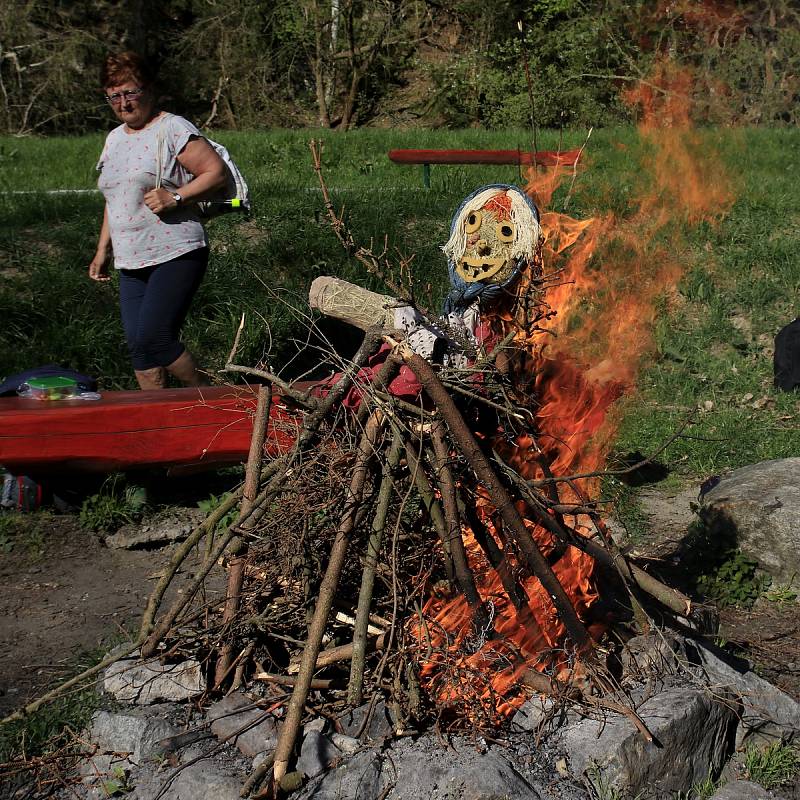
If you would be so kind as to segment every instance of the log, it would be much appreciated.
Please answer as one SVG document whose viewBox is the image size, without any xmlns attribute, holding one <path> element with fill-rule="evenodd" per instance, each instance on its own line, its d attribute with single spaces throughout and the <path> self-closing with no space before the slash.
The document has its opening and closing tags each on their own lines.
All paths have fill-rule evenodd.
<svg viewBox="0 0 800 800">
<path fill-rule="evenodd" d="M 260 386 L 258 400 L 246 470 L 239 519 L 250 513 L 257 495 L 262 464 L 263 453 L 272 398 L 271 384 Z M 239 609 L 246 559 L 246 543 L 240 538 L 232 543 L 223 619 L 223 625 L 229 624 L 235 617 Z M 229 640 L 222 647 L 216 667 L 214 681 L 215 688 L 219 688 L 229 670 L 233 651 L 233 642 Z"/>
<path fill-rule="evenodd" d="M 395 430 L 387 459 L 383 465 L 383 472 L 378 499 L 378 503 L 368 543 L 358 600 L 353 641 L 353 655 L 349 680 L 347 700 L 354 708 L 362 703 L 363 678 L 369 622 L 369 614 L 372 602 L 375 574 L 389 511 L 394 482 L 394 472 L 399 463 L 402 450 L 402 442 L 400 432 Z"/>
<path fill-rule="evenodd" d="M 345 560 L 356 518 L 362 499 L 369 466 L 374 454 L 377 442 L 382 430 L 384 419 L 382 412 L 376 410 L 370 418 L 359 443 L 357 458 L 353 471 L 346 503 L 331 551 L 327 570 L 320 586 L 318 600 L 310 626 L 294 690 L 288 705 L 285 721 L 281 727 L 277 744 L 273 774 L 273 785 L 277 789 L 288 768 L 289 760 L 299 731 L 306 702 L 321 646 L 323 636 Z"/>
<path fill-rule="evenodd" d="M 403 359 L 412 369 L 427 393 L 436 405 L 462 454 L 475 472 L 478 479 L 487 489 L 506 526 L 513 535 L 526 566 L 539 581 L 547 592 L 578 653 L 589 659 L 593 658 L 593 644 L 585 627 L 578 617 L 569 598 L 531 536 L 517 510 L 513 500 L 493 470 L 451 397 L 438 378 L 431 365 L 404 345 L 392 342 Z"/>
</svg>

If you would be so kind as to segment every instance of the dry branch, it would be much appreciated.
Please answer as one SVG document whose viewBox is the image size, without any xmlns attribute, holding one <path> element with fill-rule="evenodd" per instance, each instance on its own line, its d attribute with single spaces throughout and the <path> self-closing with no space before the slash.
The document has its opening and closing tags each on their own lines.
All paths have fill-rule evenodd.
<svg viewBox="0 0 800 800">
<path fill-rule="evenodd" d="M 473 613 L 473 627 L 484 636 L 489 635 L 490 622 L 489 617 L 478 592 L 473 574 L 468 563 L 461 532 L 461 523 L 456 495 L 456 486 L 449 464 L 450 453 L 445 438 L 444 422 L 437 420 L 434 424 L 431 433 L 435 460 L 434 465 L 444 509 L 449 550 L 452 558 L 456 579 Z"/>
<path fill-rule="evenodd" d="M 389 452 L 384 464 L 376 511 L 368 543 L 358 600 L 353 639 L 353 651 L 347 699 L 352 706 L 359 706 L 362 700 L 363 677 L 370 612 L 373 596 L 375 573 L 390 507 L 394 478 L 393 474 L 399 462 L 402 451 L 402 441 L 399 431 L 395 430 Z"/>
<path fill-rule="evenodd" d="M 287 771 L 289 761 L 299 730 L 306 701 L 325 629 L 339 580 L 366 482 L 369 464 L 374 455 L 375 447 L 383 426 L 384 416 L 380 411 L 375 411 L 369 419 L 359 445 L 347 499 L 330 555 L 327 569 L 319 590 L 319 595 L 313 618 L 310 625 L 296 684 L 288 706 L 285 720 L 280 730 L 273 771 L 273 782 L 276 788 Z"/>
<path fill-rule="evenodd" d="M 267 384 L 259 388 L 254 424 L 246 468 L 240 512 L 240 520 L 247 515 L 252 508 L 257 494 L 265 441 L 271 408 L 272 396 L 272 384 Z M 242 550 L 246 548 L 244 541 L 240 538 L 232 543 L 225 603 L 222 621 L 223 625 L 229 624 L 235 617 L 239 609 L 246 557 Z M 234 641 L 225 642 L 220 652 L 215 671 L 214 686 L 218 689 L 228 672 L 233 652 Z"/>
</svg>

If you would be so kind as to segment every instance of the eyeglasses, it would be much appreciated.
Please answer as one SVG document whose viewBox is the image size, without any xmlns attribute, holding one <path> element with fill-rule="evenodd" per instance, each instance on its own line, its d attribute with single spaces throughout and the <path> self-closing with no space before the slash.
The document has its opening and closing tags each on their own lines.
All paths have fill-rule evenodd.
<svg viewBox="0 0 800 800">
<path fill-rule="evenodd" d="M 136 89 L 129 89 L 114 93 L 110 95 L 106 95 L 106 99 L 110 105 L 119 105 L 123 100 L 128 101 L 134 100 L 138 101 L 140 97 L 144 92 L 144 89 L 140 88 Z"/>
</svg>

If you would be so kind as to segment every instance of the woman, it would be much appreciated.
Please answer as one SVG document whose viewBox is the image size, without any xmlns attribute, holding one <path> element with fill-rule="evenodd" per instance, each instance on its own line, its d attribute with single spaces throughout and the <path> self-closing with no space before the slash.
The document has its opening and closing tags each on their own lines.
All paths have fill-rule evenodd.
<svg viewBox="0 0 800 800">
<path fill-rule="evenodd" d="M 106 202 L 97 250 L 89 266 L 89 276 L 96 281 L 109 281 L 108 266 L 113 252 L 114 266 L 120 273 L 120 307 L 125 336 L 140 389 L 164 388 L 168 372 L 190 387 L 205 383 L 190 352 L 181 342 L 178 335 L 194 295 L 203 278 L 208 262 L 207 239 L 194 203 L 210 197 L 226 185 L 227 174 L 225 164 L 192 123 L 158 108 L 154 88 L 154 69 L 136 53 L 127 52 L 107 57 L 100 76 L 107 100 L 121 124 L 108 135 L 97 168 L 100 173 L 98 184 Z"/>
</svg>

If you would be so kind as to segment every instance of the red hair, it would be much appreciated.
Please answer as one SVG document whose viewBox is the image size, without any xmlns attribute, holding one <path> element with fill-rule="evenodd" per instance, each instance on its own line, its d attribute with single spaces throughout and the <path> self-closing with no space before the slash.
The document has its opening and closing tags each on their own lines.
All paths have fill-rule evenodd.
<svg viewBox="0 0 800 800">
<path fill-rule="evenodd" d="M 111 86 L 118 86 L 131 80 L 142 88 L 149 88 L 156 80 L 156 70 L 153 64 L 148 62 L 140 55 L 133 51 L 126 51 L 118 54 L 109 54 L 106 58 L 100 72 L 101 85 L 104 89 Z"/>
</svg>

